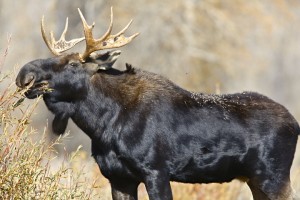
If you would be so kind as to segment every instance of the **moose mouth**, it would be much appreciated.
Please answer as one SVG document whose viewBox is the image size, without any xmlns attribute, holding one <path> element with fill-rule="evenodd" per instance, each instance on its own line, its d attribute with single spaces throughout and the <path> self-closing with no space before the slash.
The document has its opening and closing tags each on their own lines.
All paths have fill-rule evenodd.
<svg viewBox="0 0 300 200">
<path fill-rule="evenodd" d="M 48 81 L 35 82 L 34 78 L 28 85 L 27 88 L 28 88 L 26 92 L 25 91 L 25 96 L 30 99 L 33 99 L 50 91 L 49 85 Z"/>
</svg>

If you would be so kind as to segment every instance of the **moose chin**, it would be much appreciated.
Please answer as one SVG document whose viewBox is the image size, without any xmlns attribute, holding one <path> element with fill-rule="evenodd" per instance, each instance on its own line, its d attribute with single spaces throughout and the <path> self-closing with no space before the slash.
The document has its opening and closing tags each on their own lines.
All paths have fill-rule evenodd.
<svg viewBox="0 0 300 200">
<path fill-rule="evenodd" d="M 131 22 L 119 33 L 112 35 L 113 14 L 111 10 L 111 22 L 107 32 L 99 39 L 94 38 L 92 32 L 94 25 L 88 25 L 79 9 L 84 29 L 84 37 L 67 41 L 65 39 L 68 21 L 60 38 L 57 42 L 53 36 L 48 41 L 43 18 L 41 26 L 44 40 L 54 57 L 31 61 L 22 67 L 16 79 L 17 86 L 21 88 L 29 88 L 25 95 L 31 99 L 41 96 L 48 108 L 55 116 L 52 126 L 56 134 L 64 134 L 69 118 L 90 137 L 92 145 L 92 154 L 103 175 L 110 181 L 113 199 L 137 199 L 137 188 L 140 183 L 145 183 L 150 200 L 161 200 L 172 199 L 170 181 L 189 183 L 217 183 L 228 182 L 236 178 L 241 178 L 246 181 L 251 190 L 255 200 L 287 200 L 293 198 L 290 180 L 290 171 L 300 130 L 298 123 L 285 107 L 260 94 L 249 92 L 221 95 L 198 93 L 192 93 L 181 88 L 162 76 L 134 68 L 128 63 L 123 71 L 112 67 L 121 52 L 117 50 L 112 50 L 105 53 L 96 53 L 96 51 L 121 47 L 132 41 L 138 34 L 127 37 L 124 34 Z M 84 53 L 73 53 L 65 54 L 64 52 L 85 39 L 86 47 Z"/>
</svg>

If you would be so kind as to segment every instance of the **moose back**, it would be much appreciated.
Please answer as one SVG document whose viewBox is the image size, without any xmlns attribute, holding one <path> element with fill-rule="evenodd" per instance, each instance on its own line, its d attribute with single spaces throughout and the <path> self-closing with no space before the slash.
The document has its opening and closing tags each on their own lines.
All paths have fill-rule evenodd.
<svg viewBox="0 0 300 200">
<path fill-rule="evenodd" d="M 186 183 L 216 183 L 228 182 L 236 178 L 246 180 L 251 190 L 255 200 L 276 199 L 293 199 L 290 183 L 290 171 L 300 130 L 299 126 L 294 118 L 283 106 L 260 94 L 247 92 L 227 95 L 214 95 L 198 93 L 192 93 L 181 88 L 162 76 L 134 68 L 126 63 L 126 70 L 123 71 L 111 68 L 121 51 L 111 51 L 101 54 L 92 53 L 99 50 L 120 47 L 129 43 L 137 34 L 130 37 L 123 36 L 129 25 L 116 35 L 111 35 L 112 23 L 112 13 L 110 28 L 101 39 L 94 39 L 92 35 L 92 26 L 88 25 L 79 10 L 83 24 L 85 37 L 69 41 L 65 40 L 66 27 L 59 41 L 47 39 L 44 24 L 42 20 L 42 35 L 47 45 L 55 57 L 31 61 L 22 67 L 16 79 L 17 86 L 21 88 L 28 88 L 26 96 L 31 99 L 42 95 L 47 107 L 55 116 L 53 123 L 53 130 L 59 134 L 63 134 L 70 118 L 90 137 L 92 144 L 92 155 L 95 159 L 103 175 L 110 181 L 113 199 L 137 199 L 137 188 L 140 183 L 145 183 L 150 200 L 167 199 L 172 199 L 170 181 L 176 181 Z M 64 54 L 62 53 L 84 39 L 86 43 L 86 49 L 83 54 L 75 53 Z"/>
</svg>

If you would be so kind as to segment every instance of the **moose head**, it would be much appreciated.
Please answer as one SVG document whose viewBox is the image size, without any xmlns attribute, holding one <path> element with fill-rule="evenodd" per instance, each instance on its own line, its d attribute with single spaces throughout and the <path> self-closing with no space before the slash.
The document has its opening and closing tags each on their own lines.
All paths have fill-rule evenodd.
<svg viewBox="0 0 300 200">
<path fill-rule="evenodd" d="M 44 17 L 42 18 L 41 27 L 42 36 L 48 48 L 55 56 L 50 58 L 33 60 L 22 67 L 16 79 L 17 86 L 21 88 L 29 88 L 25 94 L 27 98 L 32 99 L 42 95 L 48 108 L 55 114 L 53 125 L 54 132 L 62 134 L 65 130 L 69 116 L 66 113 L 68 106 L 67 102 L 76 101 L 86 97 L 89 85 L 88 82 L 94 74 L 100 71 L 110 70 L 121 53 L 119 50 L 109 51 L 101 54 L 95 53 L 96 51 L 121 47 L 131 42 L 138 34 L 138 32 L 127 38 L 124 34 L 132 22 L 132 20 L 128 23 L 126 27 L 118 33 L 114 35 L 111 34 L 113 25 L 113 12 L 111 7 L 111 16 L 109 28 L 101 38 L 95 39 L 92 32 L 95 23 L 88 25 L 79 8 L 78 11 L 81 18 L 84 30 L 84 37 L 66 41 L 65 37 L 68 27 L 68 17 L 66 20 L 65 28 L 61 35 L 60 39 L 56 41 L 51 30 L 50 35 L 50 39 L 47 39 L 44 22 Z M 86 44 L 86 50 L 82 53 L 63 53 L 85 39 Z M 64 107 L 64 112 L 61 111 L 61 107 Z"/>
</svg>

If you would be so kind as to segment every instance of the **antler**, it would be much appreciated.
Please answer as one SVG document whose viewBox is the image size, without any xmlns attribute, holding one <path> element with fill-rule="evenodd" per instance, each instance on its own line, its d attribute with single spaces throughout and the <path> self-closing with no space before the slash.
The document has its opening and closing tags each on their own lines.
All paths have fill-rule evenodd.
<svg viewBox="0 0 300 200">
<path fill-rule="evenodd" d="M 93 37 L 92 30 L 94 27 L 95 23 L 94 22 L 91 26 L 87 24 L 87 23 L 79 8 L 78 7 L 78 11 L 80 15 L 84 29 L 84 33 L 86 42 L 86 48 L 84 53 L 80 55 L 82 61 L 86 61 L 85 60 L 91 53 L 99 50 L 117 48 L 117 47 L 121 47 L 131 42 L 139 33 L 135 33 L 135 34 L 129 37 L 124 36 L 124 33 L 128 28 L 132 22 L 132 20 L 128 23 L 126 27 L 118 33 L 114 35 L 111 35 L 111 33 L 113 25 L 113 11 L 111 6 L 111 19 L 109 27 L 106 33 L 99 39 L 94 39 Z"/>
<path fill-rule="evenodd" d="M 69 41 L 67 41 L 65 40 L 65 36 L 67 31 L 68 25 L 68 19 L 67 17 L 66 22 L 64 30 L 59 40 L 57 41 L 55 41 L 52 30 L 50 33 L 50 41 L 47 39 L 44 26 L 44 15 L 42 18 L 41 24 L 41 28 L 42 36 L 46 44 L 50 50 L 54 55 L 61 55 L 61 53 L 71 48 L 77 44 L 85 39 L 84 37 L 82 38 L 73 39 Z"/>
</svg>

